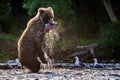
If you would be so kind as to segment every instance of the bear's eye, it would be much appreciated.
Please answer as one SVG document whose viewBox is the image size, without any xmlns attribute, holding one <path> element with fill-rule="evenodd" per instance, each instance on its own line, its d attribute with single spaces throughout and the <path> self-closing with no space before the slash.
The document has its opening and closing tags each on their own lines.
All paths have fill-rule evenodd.
<svg viewBox="0 0 120 80">
<path fill-rule="evenodd" d="M 48 13 L 47 15 L 46 13 L 45 18 L 50 19 L 51 17 Z"/>
<path fill-rule="evenodd" d="M 46 15 L 51 18 L 53 18 L 53 16 L 49 11 Z"/>
</svg>

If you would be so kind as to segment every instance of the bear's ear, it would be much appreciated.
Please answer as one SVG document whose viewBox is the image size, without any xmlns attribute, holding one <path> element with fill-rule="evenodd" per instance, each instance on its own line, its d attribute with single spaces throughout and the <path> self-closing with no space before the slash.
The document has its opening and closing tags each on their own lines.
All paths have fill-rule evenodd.
<svg viewBox="0 0 120 80">
<path fill-rule="evenodd" d="M 53 19 L 54 17 L 54 13 L 52 7 L 48 7 L 48 10 L 52 13 Z"/>
<path fill-rule="evenodd" d="M 41 8 L 39 8 L 38 11 L 41 15 L 44 13 L 45 9 Z"/>
<path fill-rule="evenodd" d="M 48 7 L 49 10 L 53 10 L 52 7 Z"/>
</svg>

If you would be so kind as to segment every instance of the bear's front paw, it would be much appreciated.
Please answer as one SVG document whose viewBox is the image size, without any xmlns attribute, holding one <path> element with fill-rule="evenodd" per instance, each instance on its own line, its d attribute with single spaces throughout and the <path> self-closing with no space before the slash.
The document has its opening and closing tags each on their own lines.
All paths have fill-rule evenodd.
<svg viewBox="0 0 120 80">
<path fill-rule="evenodd" d="M 40 63 L 47 64 L 47 60 L 43 57 L 42 58 L 38 57 L 37 58 L 37 59 Z"/>
<path fill-rule="evenodd" d="M 47 64 L 47 61 L 46 60 L 42 60 L 42 63 Z"/>
</svg>

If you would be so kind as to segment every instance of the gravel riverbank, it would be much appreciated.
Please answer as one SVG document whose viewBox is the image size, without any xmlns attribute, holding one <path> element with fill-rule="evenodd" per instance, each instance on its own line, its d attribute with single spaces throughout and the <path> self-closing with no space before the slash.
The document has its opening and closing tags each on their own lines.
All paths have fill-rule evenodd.
<svg viewBox="0 0 120 80">
<path fill-rule="evenodd" d="M 18 69 L 12 69 L 4 70 L 0 69 L 0 80 L 120 80 L 120 69 L 98 69 L 94 68 L 90 69 L 84 68 L 76 68 L 72 69 L 62 68 L 56 68 L 51 70 L 47 69 L 43 70 L 42 69 L 38 72 L 40 73 L 27 73 L 27 71 L 26 70 Z"/>
<path fill-rule="evenodd" d="M 28 71 L 26 70 L 21 69 L 16 67 L 16 69 L 12 69 L 4 67 L 7 66 L 6 63 L 1 63 L 0 66 L 1 66 L 0 73 L 0 80 L 120 80 L 120 63 L 114 63 L 116 64 L 110 63 L 102 63 L 103 66 L 104 64 L 104 68 L 95 68 L 93 67 L 93 63 L 87 63 L 85 64 L 89 66 L 87 67 L 82 67 L 76 68 L 74 65 L 74 63 L 55 63 L 53 66 L 55 67 L 52 69 L 44 69 L 46 70 L 41 69 L 38 73 L 28 73 Z"/>
</svg>

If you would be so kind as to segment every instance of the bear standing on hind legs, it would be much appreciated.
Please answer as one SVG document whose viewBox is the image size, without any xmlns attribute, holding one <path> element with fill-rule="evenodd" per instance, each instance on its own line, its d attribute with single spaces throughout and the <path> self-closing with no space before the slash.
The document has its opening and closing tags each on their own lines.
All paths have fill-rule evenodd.
<svg viewBox="0 0 120 80">
<path fill-rule="evenodd" d="M 33 72 L 38 72 L 40 68 L 40 60 L 39 62 L 38 57 L 41 61 L 41 62 L 46 64 L 47 62 L 47 60 L 44 55 L 45 55 L 42 49 L 42 42 L 44 42 L 44 36 L 46 32 L 46 29 L 48 33 L 48 31 L 47 27 L 49 26 L 51 27 L 56 23 L 53 21 L 54 17 L 54 13 L 52 8 L 50 7 L 46 8 L 39 8 L 37 13 L 36 16 L 29 20 L 28 24 L 27 22 L 27 26 L 26 28 L 22 34 L 18 42 L 18 57 L 22 66 L 22 67 L 26 67 L 27 68 Z M 51 29 L 53 28 L 49 28 L 49 30 Z M 45 25 L 48 24 L 47 26 Z"/>
</svg>

